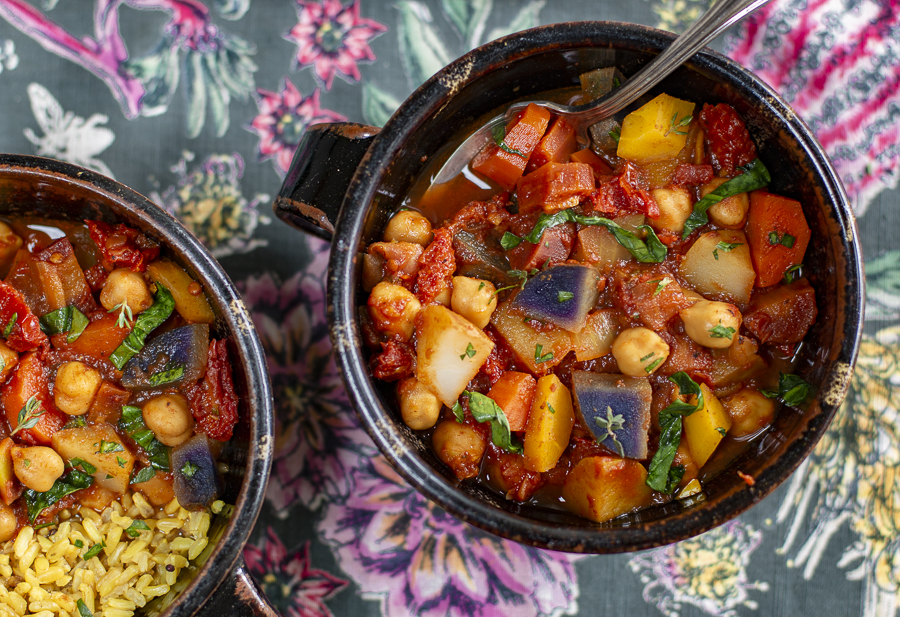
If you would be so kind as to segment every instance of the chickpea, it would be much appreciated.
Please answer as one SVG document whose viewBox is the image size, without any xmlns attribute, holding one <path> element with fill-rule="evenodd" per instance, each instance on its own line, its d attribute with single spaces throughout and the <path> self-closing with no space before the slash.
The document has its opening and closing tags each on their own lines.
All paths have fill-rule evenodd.
<svg viewBox="0 0 900 617">
<path fill-rule="evenodd" d="M 723 399 L 721 403 L 733 421 L 730 430 L 731 435 L 738 438 L 752 435 L 758 432 L 770 424 L 774 417 L 776 406 L 776 401 L 765 397 L 757 388 L 745 387 L 730 397 Z"/>
<path fill-rule="evenodd" d="M 432 226 L 430 222 L 425 216 L 418 212 L 410 210 L 404 210 L 395 214 L 388 223 L 383 236 L 384 241 L 397 241 L 415 243 L 425 246 L 432 240 Z"/>
<path fill-rule="evenodd" d="M 745 192 L 724 199 L 710 207 L 707 212 L 710 219 L 719 226 L 734 229 L 740 229 L 744 225 L 749 208 L 749 195 Z M 704 197 L 725 182 L 727 178 L 714 178 L 711 182 L 700 187 L 700 197 Z"/>
<path fill-rule="evenodd" d="M 0 371 L 0 383 L 2 383 L 12 372 L 18 361 L 18 354 L 7 346 L 4 341 L 0 341 L 0 361 L 3 367 Z"/>
<path fill-rule="evenodd" d="M 438 420 L 442 406 L 441 402 L 433 392 L 415 378 L 411 377 L 402 381 L 398 384 L 397 391 L 401 414 L 404 422 L 408 427 L 414 430 L 424 430 L 433 427 Z"/>
<path fill-rule="evenodd" d="M 374 325 L 379 331 L 408 340 L 413 333 L 415 317 L 421 309 L 421 304 L 411 292 L 402 286 L 383 281 L 374 287 L 367 301 L 370 316 Z"/>
<path fill-rule="evenodd" d="M 72 361 L 63 364 L 58 368 L 54 386 L 54 400 L 58 408 L 68 415 L 77 416 L 87 413 L 96 394 L 102 382 L 102 378 L 99 371 L 78 361 Z"/>
<path fill-rule="evenodd" d="M 185 397 L 176 393 L 167 393 L 153 398 L 144 403 L 142 410 L 144 420 L 148 428 L 152 430 L 159 441 L 166 446 L 176 446 L 190 438 L 193 432 L 194 420 L 187 401 Z"/>
<path fill-rule="evenodd" d="M 13 538 L 17 528 L 17 518 L 12 508 L 0 502 L 0 543 L 5 542 Z"/>
<path fill-rule="evenodd" d="M 64 469 L 64 461 L 57 452 L 50 447 L 40 446 L 25 447 L 13 446 L 11 451 L 13 462 L 14 473 L 24 486 L 38 492 L 45 492 L 50 490 L 57 479 L 63 475 Z"/>
<path fill-rule="evenodd" d="M 682 288 L 682 292 L 686 299 L 694 303 L 705 300 L 703 296 L 695 291 L 686 288 Z"/>
<path fill-rule="evenodd" d="M 715 301 L 703 300 L 696 303 L 689 307 L 682 310 L 679 314 L 684 324 L 685 331 L 694 342 L 709 348 L 722 349 L 730 347 L 738 333 L 742 322 L 742 317 L 738 308 L 733 304 Z"/>
<path fill-rule="evenodd" d="M 686 222 L 693 210 L 693 200 L 689 191 L 682 187 L 673 187 L 671 188 L 661 188 L 652 190 L 651 194 L 659 206 L 660 214 L 656 219 L 650 219 L 650 223 L 655 230 L 667 230 L 677 233 L 681 233 Z"/>
<path fill-rule="evenodd" d="M 482 434 L 470 426 L 458 423 L 452 420 L 445 420 L 438 425 L 432 436 L 432 445 L 439 459 L 450 467 L 458 479 L 464 479 L 474 477 L 478 474 L 481 460 L 486 449 L 486 442 Z"/>
<path fill-rule="evenodd" d="M 463 276 L 455 276 L 452 282 L 451 308 L 455 312 L 468 320 L 478 328 L 482 329 L 487 326 L 493 313 L 497 306 L 496 288 L 491 282 Z"/>
<path fill-rule="evenodd" d="M 108 311 L 112 311 L 126 302 L 133 315 L 141 313 L 153 304 L 153 298 L 142 275 L 127 268 L 119 268 L 110 273 L 99 296 L 102 306 Z"/>
<path fill-rule="evenodd" d="M 624 330 L 614 341 L 612 347 L 612 353 L 617 362 L 620 370 L 623 374 L 636 377 L 645 377 L 655 372 L 667 360 L 670 350 L 668 344 L 654 331 L 645 327 L 637 327 Z"/>
</svg>

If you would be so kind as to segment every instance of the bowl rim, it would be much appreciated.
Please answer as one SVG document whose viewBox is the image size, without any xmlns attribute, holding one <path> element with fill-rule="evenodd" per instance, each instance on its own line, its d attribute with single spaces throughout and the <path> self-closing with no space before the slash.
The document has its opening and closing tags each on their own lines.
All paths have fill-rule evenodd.
<svg viewBox="0 0 900 617">
<path fill-rule="evenodd" d="M 25 178 L 32 182 L 77 185 L 112 211 L 126 223 L 148 231 L 182 259 L 188 261 L 214 304 L 220 307 L 220 319 L 226 324 L 247 376 L 247 393 L 244 405 L 251 410 L 249 444 L 244 476 L 233 513 L 212 553 L 190 582 L 160 614 L 194 614 L 234 570 L 241 557 L 242 551 L 264 502 L 265 491 L 273 456 L 274 436 L 274 405 L 265 354 L 249 313 L 232 281 L 207 249 L 175 217 L 147 198 L 117 181 L 91 170 L 58 160 L 38 156 L 15 154 L 0 154 L 0 176 L 13 175 Z"/>
<path fill-rule="evenodd" d="M 442 107 L 442 102 L 468 80 L 483 75 L 499 58 L 509 62 L 549 48 L 573 48 L 612 43 L 639 51 L 657 52 L 676 37 L 672 34 L 642 25 L 600 21 L 550 24 L 504 37 L 467 53 L 438 72 L 409 96 L 373 140 L 348 187 L 338 219 L 328 273 L 328 311 L 336 357 L 351 401 L 364 428 L 398 473 L 422 494 L 458 518 L 477 527 L 521 543 L 547 549 L 583 553 L 612 553 L 647 549 L 691 537 L 734 518 L 775 489 L 801 464 L 826 430 L 846 392 L 856 358 L 862 327 L 863 285 L 862 262 L 853 215 L 840 179 L 810 129 L 768 85 L 739 65 L 707 47 L 684 64 L 752 92 L 757 102 L 786 123 L 823 185 L 837 221 L 844 233 L 833 239 L 835 255 L 846 254 L 845 264 L 836 263 L 836 276 L 843 275 L 844 338 L 837 358 L 833 360 L 827 391 L 818 393 L 821 410 L 777 460 L 780 468 L 767 467 L 750 488 L 728 491 L 709 507 L 692 508 L 659 520 L 618 527 L 573 527 L 546 523 L 501 509 L 462 491 L 418 456 L 417 450 L 383 420 L 387 411 L 372 387 L 356 322 L 356 258 L 368 209 L 356 205 L 373 203 L 379 181 L 386 170 L 381 161 L 391 161 L 399 152 L 408 133 Z"/>
</svg>

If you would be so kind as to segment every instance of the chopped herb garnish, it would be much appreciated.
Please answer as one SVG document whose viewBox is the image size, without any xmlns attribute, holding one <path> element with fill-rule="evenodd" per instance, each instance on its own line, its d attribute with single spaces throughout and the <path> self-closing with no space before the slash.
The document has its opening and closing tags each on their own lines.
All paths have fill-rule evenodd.
<svg viewBox="0 0 900 617">
<path fill-rule="evenodd" d="M 471 358 L 477 353 L 472 343 L 470 341 L 464 353 L 460 356 L 460 360 L 464 360 L 466 357 Z"/>
<path fill-rule="evenodd" d="M 725 428 L 721 427 L 716 427 L 715 430 L 724 438 L 727 434 L 727 432 Z"/>
<path fill-rule="evenodd" d="M 486 285 L 487 284 L 483 281 L 481 281 L 478 288 L 478 291 L 481 291 Z"/>
<path fill-rule="evenodd" d="M 730 252 L 736 248 L 743 245 L 743 243 L 727 243 L 723 241 L 719 241 L 713 251 L 713 255 L 716 261 L 719 259 L 718 252 L 720 249 L 724 252 Z"/>
<path fill-rule="evenodd" d="M 134 321 L 132 310 L 126 300 L 116 305 L 107 312 L 112 313 L 118 310 L 119 314 L 116 322 L 116 326 L 121 329 L 128 329 Z"/>
<path fill-rule="evenodd" d="M 501 407 L 494 401 L 485 395 L 467 390 L 469 409 L 476 421 L 480 423 L 489 422 L 491 427 L 492 441 L 496 446 L 513 453 L 523 453 L 523 446 L 512 434 L 508 420 Z"/>
<path fill-rule="evenodd" d="M 86 426 L 87 424 L 86 420 L 84 416 L 72 416 L 68 422 L 63 426 L 63 430 L 73 428 L 77 428 Z"/>
<path fill-rule="evenodd" d="M 83 548 L 84 545 L 82 540 L 80 539 L 76 539 L 73 543 L 76 547 L 77 548 Z"/>
<path fill-rule="evenodd" d="M 82 599 L 77 599 L 76 604 L 80 617 L 93 617 L 93 615 L 85 603 Z M 76 542 L 80 542 L 80 540 Z"/>
<path fill-rule="evenodd" d="M 768 235 L 768 240 L 770 245 L 776 245 L 780 244 L 780 240 L 779 235 L 777 231 L 770 231 Z"/>
<path fill-rule="evenodd" d="M 557 297 L 558 303 L 562 303 L 574 298 L 574 293 L 566 291 L 559 291 Z"/>
<path fill-rule="evenodd" d="M 18 317 L 17 313 L 14 313 L 7 324 L 5 326 L 3 330 L 3 338 L 8 339 L 11 334 L 14 327 L 17 321 Z"/>
<path fill-rule="evenodd" d="M 543 348 L 542 344 L 537 344 L 535 348 L 535 364 L 540 364 L 552 360 L 554 356 L 552 352 L 549 352 L 545 354 L 542 354 L 542 350 Z"/>
<path fill-rule="evenodd" d="M 126 460 L 122 458 L 117 456 L 116 458 L 117 464 L 121 467 L 119 468 L 123 468 L 126 466 L 127 462 Z"/>
<path fill-rule="evenodd" d="M 720 324 L 718 324 L 708 331 L 712 339 L 713 338 L 720 338 L 731 339 L 737 330 L 731 327 L 726 327 Z"/>
<path fill-rule="evenodd" d="M 669 380 L 676 384 L 682 397 L 696 396 L 696 404 L 686 403 L 678 398 L 659 413 L 658 419 L 660 427 L 659 447 L 650 464 L 646 484 L 652 489 L 666 493 L 672 493 L 684 475 L 684 468 L 673 467 L 674 458 L 681 439 L 682 429 L 682 417 L 693 413 L 704 406 L 704 399 L 701 387 L 682 370 L 670 376 Z"/>
<path fill-rule="evenodd" d="M 461 404 L 458 400 L 452 407 L 452 411 L 455 417 L 457 422 L 461 424 L 465 421 L 465 413 Z"/>
<path fill-rule="evenodd" d="M 793 248 L 796 238 L 790 234 L 786 233 L 782 237 L 780 243 L 784 246 L 788 248 Z"/>
<path fill-rule="evenodd" d="M 87 561 L 99 554 L 106 546 L 105 542 L 101 540 L 101 542 L 92 546 L 83 556 L 84 561 Z"/>
<path fill-rule="evenodd" d="M 672 133 L 679 135 L 687 135 L 688 131 L 679 130 L 688 126 L 689 126 L 692 120 L 692 115 L 686 115 L 679 121 L 677 120 L 678 112 L 676 111 L 670 121 L 670 124 L 664 136 L 665 137 Z"/>
<path fill-rule="evenodd" d="M 514 248 L 522 242 L 522 238 L 512 233 L 507 231 L 502 235 L 500 242 L 501 247 L 507 250 Z"/>
<path fill-rule="evenodd" d="M 659 279 L 648 281 L 649 284 L 656 284 L 656 288 L 653 293 L 653 297 L 657 297 L 663 290 L 668 285 L 674 281 L 668 277 L 664 277 L 663 279 Z"/>
<path fill-rule="evenodd" d="M 608 439 L 610 439 L 616 452 L 619 456 L 624 458 L 624 450 L 622 445 L 617 438 L 616 431 L 621 430 L 624 426 L 624 417 L 620 414 L 614 414 L 610 406 L 607 405 L 606 418 L 596 417 L 595 422 L 600 428 L 606 430 L 607 435 L 600 443 L 604 442 Z"/>
<path fill-rule="evenodd" d="M 796 406 L 801 404 L 806 401 L 809 396 L 811 387 L 810 384 L 798 376 L 791 374 L 780 373 L 778 391 L 766 390 L 761 390 L 761 393 L 768 398 L 777 398 L 787 405 Z"/>
<path fill-rule="evenodd" d="M 664 360 L 664 358 L 659 358 L 649 365 L 644 369 L 648 374 L 653 372 Z"/>
<path fill-rule="evenodd" d="M 551 405 L 548 400 L 547 405 L 548 409 L 550 413 L 555 415 L 556 412 L 552 405 Z"/>
<path fill-rule="evenodd" d="M 10 433 L 10 437 L 22 430 L 27 430 L 35 427 L 38 423 L 45 410 L 41 407 L 36 395 L 32 395 L 26 402 L 22 409 L 19 412 L 17 419 L 17 427 Z"/>
<path fill-rule="evenodd" d="M 193 478 L 196 473 L 199 469 L 199 466 L 195 464 L 190 461 L 186 461 L 180 470 L 180 471 L 183 476 L 187 478 Z"/>
<path fill-rule="evenodd" d="M 97 468 L 92 464 L 88 462 L 81 458 L 74 458 L 69 461 L 70 465 L 73 469 L 80 467 L 86 473 L 91 475 L 97 473 Z"/>
<path fill-rule="evenodd" d="M 520 157 L 524 159 L 528 158 L 526 154 L 516 149 L 511 148 L 505 141 L 506 131 L 506 127 L 502 124 L 497 124 L 492 129 L 492 135 L 494 143 L 503 151 Z"/>
<path fill-rule="evenodd" d="M 125 531 L 128 536 L 132 538 L 137 538 L 140 534 L 141 531 L 149 531 L 151 530 L 147 523 L 141 520 L 134 520 L 132 523 Z"/>
<path fill-rule="evenodd" d="M 167 364 L 162 370 L 154 373 L 149 378 L 149 384 L 154 387 L 176 382 L 183 378 L 185 370 L 184 364 Z"/>
<path fill-rule="evenodd" d="M 802 264 L 797 264 L 792 266 L 785 271 L 784 278 L 784 282 L 789 285 L 796 279 L 795 274 L 802 268 Z"/>
<path fill-rule="evenodd" d="M 708 223 L 707 210 L 713 205 L 728 197 L 758 189 L 768 185 L 771 179 L 768 171 L 759 158 L 750 162 L 747 166 L 743 167 L 744 173 L 725 182 L 694 204 L 693 212 L 685 223 L 682 238 L 685 239 L 697 228 Z"/>
<path fill-rule="evenodd" d="M 652 352 L 640 358 L 639 362 L 642 363 L 646 361 L 655 355 L 656 355 L 656 352 Z"/>
<path fill-rule="evenodd" d="M 99 444 L 94 444 L 99 448 L 96 453 L 101 454 L 108 454 L 117 452 L 125 450 L 124 449 L 121 443 L 111 441 L 101 440 Z"/>
<path fill-rule="evenodd" d="M 531 232 L 523 238 L 533 244 L 538 244 L 545 230 L 569 222 L 573 222 L 586 226 L 602 226 L 612 233 L 617 242 L 629 251 L 636 260 L 642 263 L 660 263 L 665 260 L 667 253 L 667 248 L 659 239 L 654 230 L 649 225 L 642 225 L 637 228 L 646 231 L 646 238 L 642 239 L 636 234 L 623 228 L 612 220 L 603 217 L 582 215 L 572 208 L 549 214 L 541 214 Z"/>
<path fill-rule="evenodd" d="M 621 134 L 621 128 L 617 126 L 609 132 L 608 134 L 611 139 L 613 139 L 617 144 L 620 140 Z"/>
</svg>

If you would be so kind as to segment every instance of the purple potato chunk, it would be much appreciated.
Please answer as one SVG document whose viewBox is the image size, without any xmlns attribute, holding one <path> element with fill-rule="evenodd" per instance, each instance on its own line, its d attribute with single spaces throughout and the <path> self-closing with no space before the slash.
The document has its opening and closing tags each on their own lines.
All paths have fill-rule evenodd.
<svg viewBox="0 0 900 617">
<path fill-rule="evenodd" d="M 614 374 L 602 374 L 585 371 L 573 371 L 572 381 L 576 410 L 584 427 L 588 429 L 599 443 L 612 452 L 631 459 L 642 460 L 647 459 L 652 389 L 647 379 Z"/>
<path fill-rule="evenodd" d="M 171 468 L 174 478 L 174 491 L 180 505 L 188 509 L 198 509 L 208 506 L 222 494 L 223 484 L 218 472 L 216 461 L 211 451 L 208 438 L 205 434 L 199 434 L 175 447 L 171 453 Z"/>
<path fill-rule="evenodd" d="M 571 332 L 579 332 L 583 329 L 586 317 L 597 301 L 599 293 L 597 287 L 599 276 L 597 270 L 590 266 L 571 264 L 565 264 L 549 268 L 538 273 L 527 282 L 513 301 L 513 305 L 523 310 L 528 316 L 544 322 L 549 322 Z"/>
<path fill-rule="evenodd" d="M 134 390 L 144 390 L 164 386 L 172 386 L 184 383 L 192 383 L 205 375 L 208 355 L 209 337 L 209 326 L 205 324 L 194 324 L 173 329 L 154 338 L 135 356 L 123 366 L 122 386 Z"/>
</svg>

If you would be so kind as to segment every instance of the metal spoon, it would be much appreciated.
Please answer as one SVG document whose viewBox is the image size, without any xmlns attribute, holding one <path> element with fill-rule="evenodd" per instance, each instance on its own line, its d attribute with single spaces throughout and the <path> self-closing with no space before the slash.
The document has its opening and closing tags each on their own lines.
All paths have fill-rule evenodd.
<svg viewBox="0 0 900 617">
<path fill-rule="evenodd" d="M 569 106 L 547 101 L 524 101 L 509 106 L 506 112 L 493 118 L 473 133 L 453 152 L 432 181 L 432 185 L 441 184 L 448 181 L 461 172 L 478 152 L 493 139 L 493 131 L 496 126 L 507 123 L 532 102 L 558 115 L 563 116 L 576 131 L 576 135 L 583 139 L 589 126 L 620 111 L 654 86 L 719 34 L 757 9 L 767 4 L 771 0 L 719 0 L 687 30 L 642 69 L 619 87 L 602 97 L 585 105 Z"/>
</svg>

